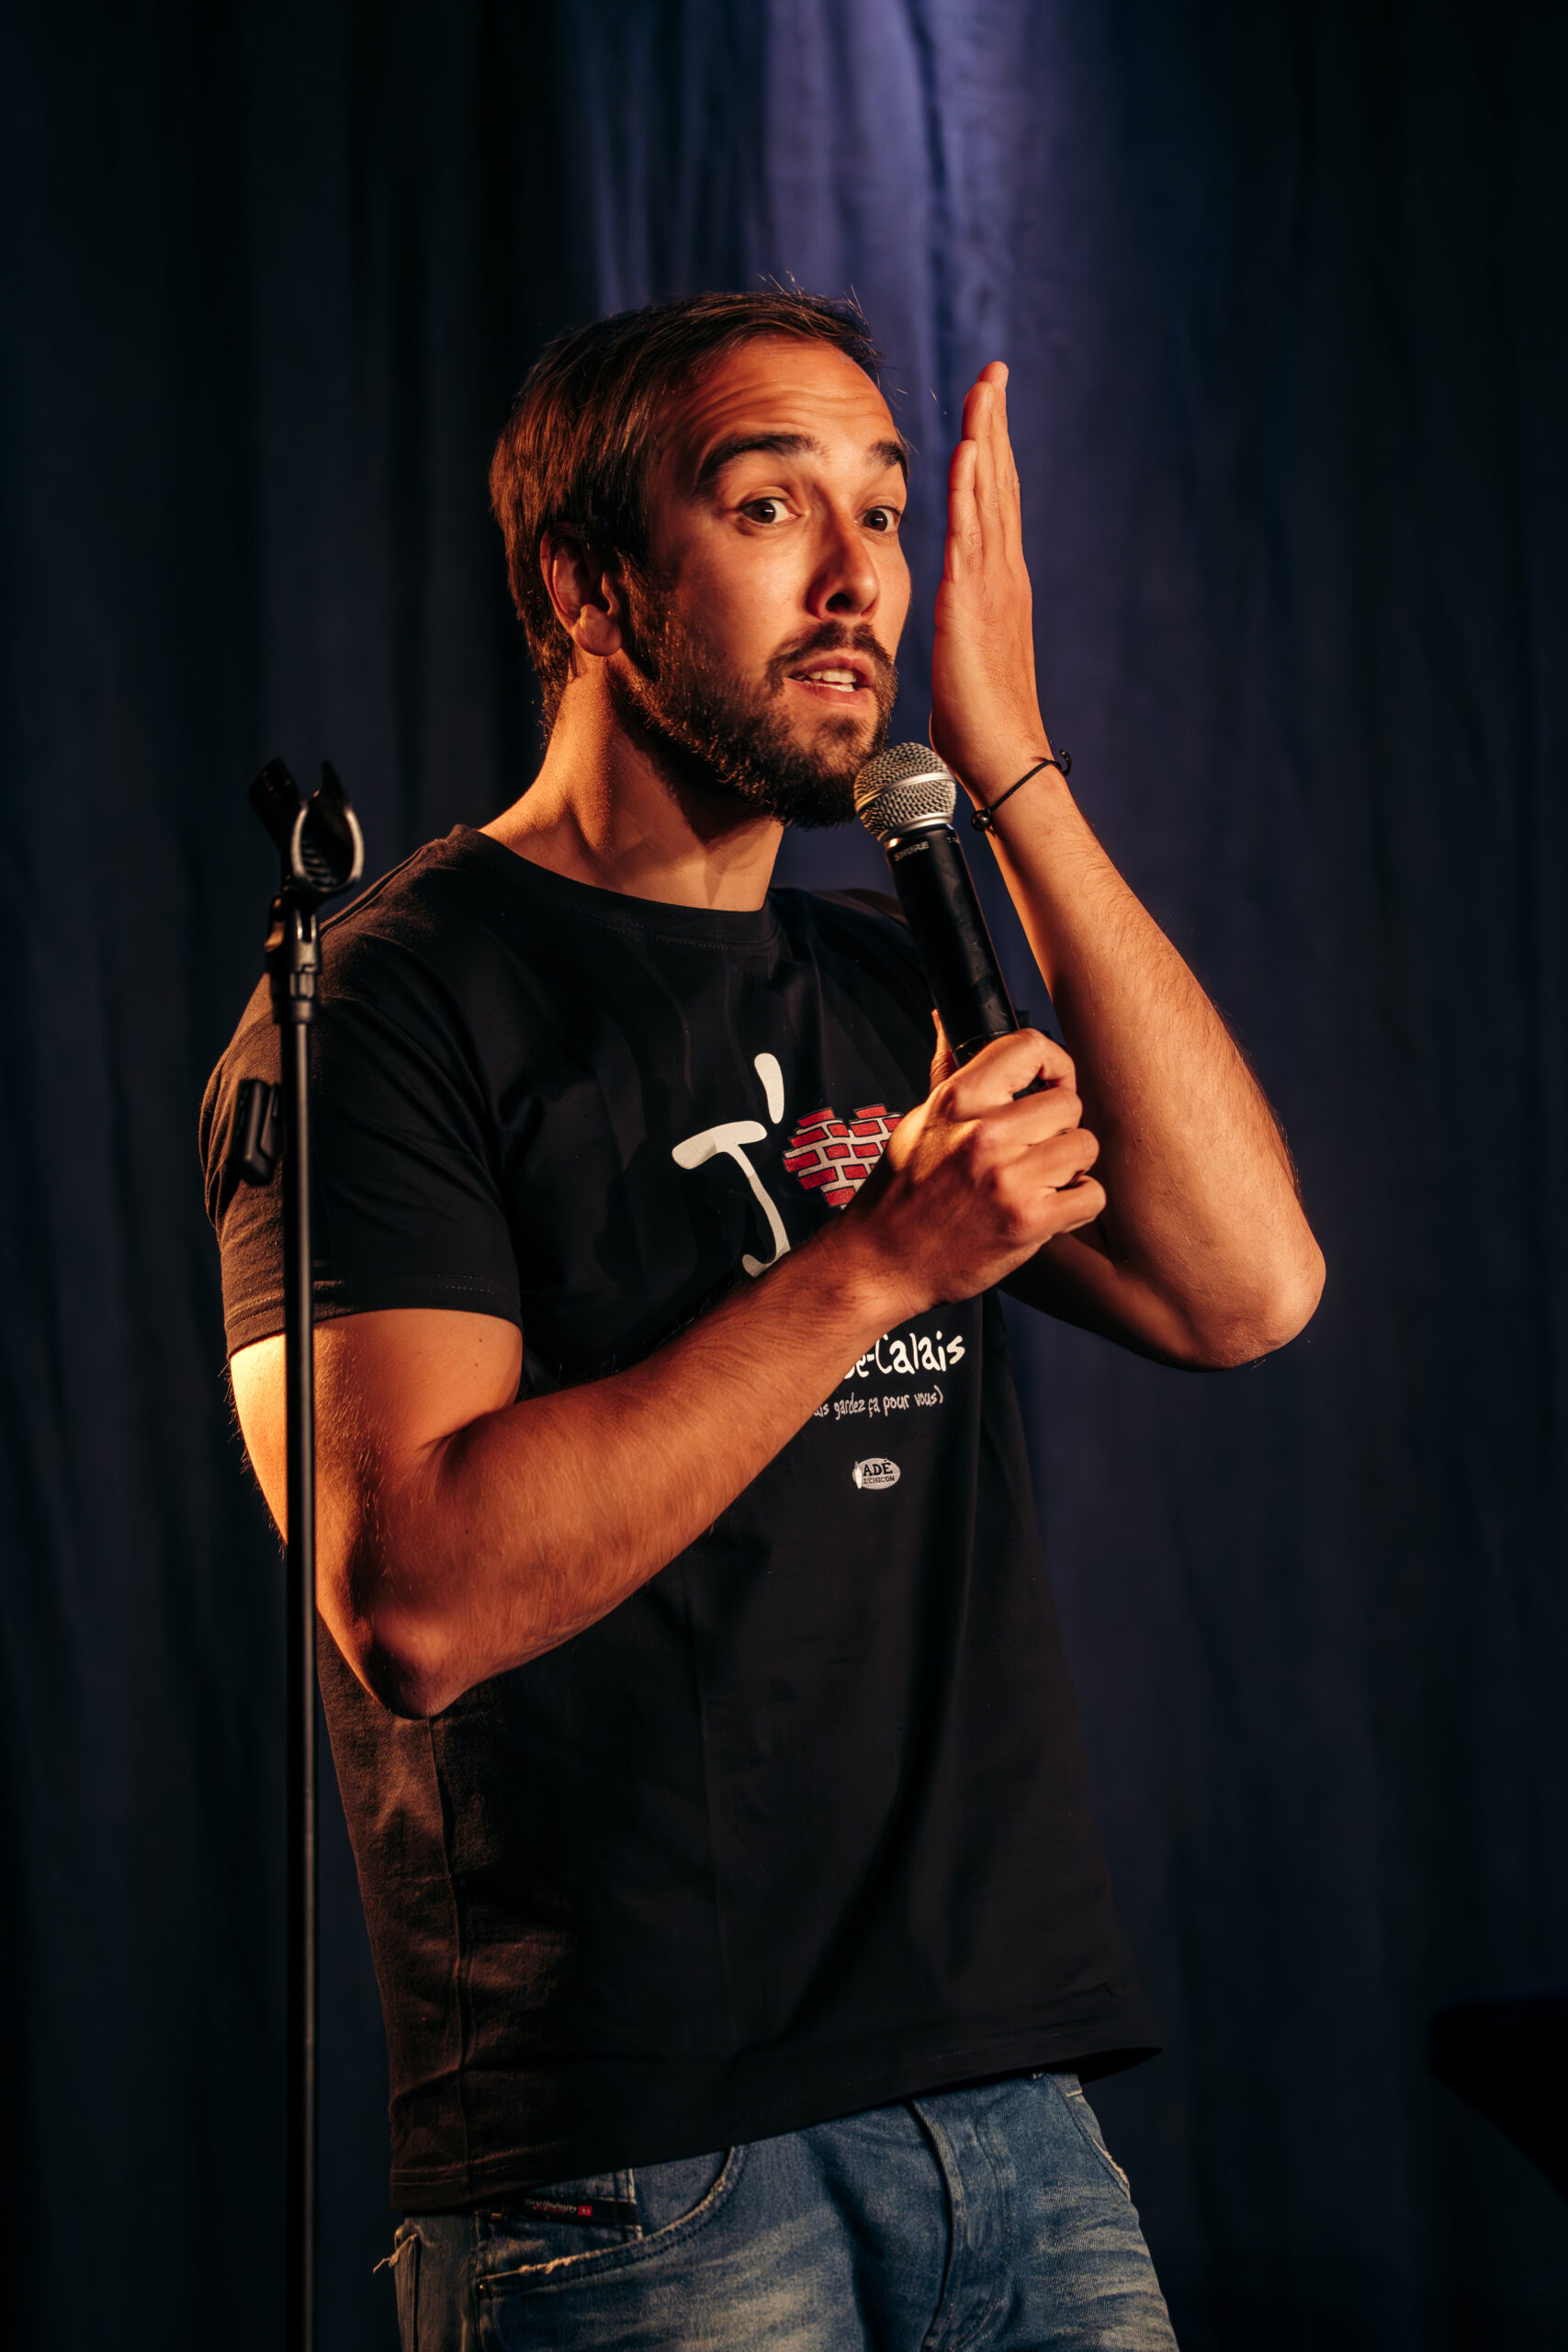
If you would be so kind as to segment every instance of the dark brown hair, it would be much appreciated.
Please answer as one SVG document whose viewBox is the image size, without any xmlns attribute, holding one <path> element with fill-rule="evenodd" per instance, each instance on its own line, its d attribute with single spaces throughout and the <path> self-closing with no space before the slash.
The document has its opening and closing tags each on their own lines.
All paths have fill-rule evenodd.
<svg viewBox="0 0 1568 2352">
<path fill-rule="evenodd" d="M 878 356 L 858 306 L 794 291 L 771 290 L 754 293 L 705 293 L 615 314 L 555 338 L 527 374 L 497 446 L 489 475 L 492 504 L 505 540 L 510 585 L 541 684 L 547 732 L 571 673 L 572 647 L 552 607 L 542 576 L 538 553 L 543 535 L 569 534 L 600 553 L 615 554 L 635 566 L 647 560 L 646 479 L 657 417 L 667 397 L 689 385 L 706 364 L 735 345 L 772 334 L 829 343 L 877 380 Z"/>
</svg>

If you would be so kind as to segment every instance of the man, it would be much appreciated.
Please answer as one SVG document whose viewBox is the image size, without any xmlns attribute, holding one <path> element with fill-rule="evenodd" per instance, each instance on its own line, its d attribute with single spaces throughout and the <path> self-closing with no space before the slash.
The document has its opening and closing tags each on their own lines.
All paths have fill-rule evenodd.
<svg viewBox="0 0 1568 2352">
<path fill-rule="evenodd" d="M 321 1674 L 389 2027 L 403 2345 L 882 2346 L 1168 2346 L 1169 2327 L 1132 2208 L 1078 2083 L 1147 2052 L 1154 2039 L 1112 1920 L 1055 1622 L 1040 1568 L 996 1286 L 1176 1365 L 1235 1365 L 1284 1342 L 1312 1313 L 1322 1274 L 1277 1126 L 1221 1022 L 1098 847 L 1053 764 L 1034 691 L 1028 580 L 999 365 L 971 390 L 953 469 L 932 673 L 932 740 L 978 805 L 998 804 L 992 840 L 1076 1058 L 1028 1030 L 951 1070 L 907 931 L 869 909 L 768 887 L 783 824 L 842 820 L 855 772 L 884 741 L 910 584 L 898 537 L 906 462 L 857 314 L 806 297 L 709 296 L 601 322 L 554 345 L 527 381 L 497 453 L 491 483 L 550 727 L 539 776 L 492 824 L 423 850 L 330 928 L 318 1045 Z M 206 1134 L 239 1417 L 275 1516 L 285 1494 L 278 1204 L 221 1174 L 232 1087 L 276 1054 L 260 992 L 208 1096 Z"/>
</svg>

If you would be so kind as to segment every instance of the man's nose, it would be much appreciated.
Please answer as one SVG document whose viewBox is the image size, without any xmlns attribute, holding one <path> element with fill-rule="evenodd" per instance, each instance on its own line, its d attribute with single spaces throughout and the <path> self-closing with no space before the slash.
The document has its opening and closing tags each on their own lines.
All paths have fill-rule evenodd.
<svg viewBox="0 0 1568 2352">
<path fill-rule="evenodd" d="M 807 597 L 808 608 L 816 617 L 871 616 L 878 604 L 881 586 L 879 572 L 857 522 L 852 517 L 830 513 L 823 517 L 815 569 Z"/>
</svg>

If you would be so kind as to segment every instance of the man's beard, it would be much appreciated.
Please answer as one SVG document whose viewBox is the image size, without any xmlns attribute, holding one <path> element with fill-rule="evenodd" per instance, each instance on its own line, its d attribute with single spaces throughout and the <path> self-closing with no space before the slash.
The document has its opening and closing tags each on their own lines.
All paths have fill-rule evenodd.
<svg viewBox="0 0 1568 2352">
<path fill-rule="evenodd" d="M 629 584 L 626 664 L 610 666 L 609 690 L 624 718 L 649 741 L 660 768 L 672 786 L 729 792 L 757 814 L 807 829 L 838 826 L 853 816 L 853 779 L 864 763 L 886 745 L 897 682 L 896 670 L 868 625 L 824 624 L 771 659 L 761 689 L 743 686 L 659 594 L 660 583 L 637 581 Z M 870 662 L 877 717 L 869 732 L 860 716 L 825 717 L 808 745 L 795 740 L 784 712 L 786 676 L 813 656 L 853 650 Z"/>
</svg>

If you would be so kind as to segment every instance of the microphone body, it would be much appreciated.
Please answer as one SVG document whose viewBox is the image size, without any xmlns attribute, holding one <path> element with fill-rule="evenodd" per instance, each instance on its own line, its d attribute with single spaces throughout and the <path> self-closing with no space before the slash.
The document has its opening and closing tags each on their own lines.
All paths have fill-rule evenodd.
<svg viewBox="0 0 1568 2352">
<path fill-rule="evenodd" d="M 936 822 L 897 835 L 884 844 L 894 883 L 926 972 L 932 997 L 957 1063 L 965 1063 L 991 1039 L 1016 1030 L 1020 1026 L 959 839 L 950 824 Z"/>
<path fill-rule="evenodd" d="M 897 892 L 924 967 L 931 994 L 956 1061 L 963 1065 L 993 1038 L 1014 1032 L 1021 1026 L 1003 977 L 972 876 L 951 820 L 957 799 L 956 779 L 928 745 L 903 745 L 878 753 L 861 772 L 854 786 L 857 813 L 885 850 Z"/>
</svg>

